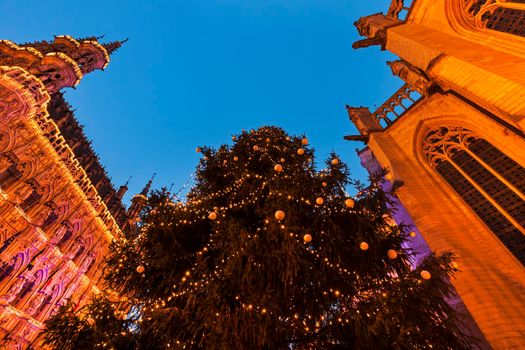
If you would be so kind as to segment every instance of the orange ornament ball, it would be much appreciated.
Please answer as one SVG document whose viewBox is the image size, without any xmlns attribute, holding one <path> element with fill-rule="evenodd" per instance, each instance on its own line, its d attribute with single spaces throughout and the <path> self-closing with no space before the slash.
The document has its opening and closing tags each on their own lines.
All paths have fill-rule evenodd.
<svg viewBox="0 0 525 350">
<path fill-rule="evenodd" d="M 281 158 L 280 161 L 282 163 L 286 162 L 285 161 L 285 158 Z"/>
<path fill-rule="evenodd" d="M 300 148 L 297 150 L 297 154 L 299 155 L 303 155 L 305 151 L 303 150 L 305 149 Z"/>
<path fill-rule="evenodd" d="M 277 210 L 274 215 L 275 215 L 275 218 L 279 221 L 283 220 L 285 217 L 285 212 L 282 210 Z"/>
<path fill-rule="evenodd" d="M 196 150 L 197 153 L 201 153 L 201 151 L 202 151 L 200 147 L 197 147 Z"/>
<path fill-rule="evenodd" d="M 312 237 L 311 234 L 306 234 L 303 236 L 303 240 L 307 243 L 311 242 L 312 241 Z"/>
<path fill-rule="evenodd" d="M 322 182 L 322 186 L 325 187 L 327 187 L 327 183 L 326 182 Z"/>
<path fill-rule="evenodd" d="M 258 151 L 259 149 L 260 148 L 256 145 L 254 145 L 253 148 L 254 151 Z"/>
<path fill-rule="evenodd" d="M 422 270 L 420 274 L 421 277 L 425 280 L 429 280 L 431 278 L 431 274 L 430 272 L 426 270 Z"/>
<path fill-rule="evenodd" d="M 236 161 L 238 161 L 239 158 L 236 156 L 234 156 L 233 160 Z"/>
<path fill-rule="evenodd" d="M 142 274 L 145 270 L 144 266 L 140 265 L 136 268 L 137 273 Z"/>
<path fill-rule="evenodd" d="M 217 214 L 214 212 L 210 212 L 208 216 L 208 219 L 212 220 L 216 220 L 217 218 Z"/>
<path fill-rule="evenodd" d="M 349 208 L 353 208 L 355 204 L 355 201 L 353 199 L 349 198 L 345 200 L 345 206 Z"/>
<path fill-rule="evenodd" d="M 417 234 L 415 233 L 417 232 L 412 231 L 409 233 L 409 236 L 413 238 L 414 236 L 415 238 Z"/>
<path fill-rule="evenodd" d="M 360 249 L 364 251 L 368 250 L 369 248 L 369 244 L 366 242 L 361 242 L 360 245 Z"/>
<path fill-rule="evenodd" d="M 318 197 L 317 199 L 316 197 L 316 204 L 321 205 L 324 203 L 324 199 L 322 197 Z"/>
<path fill-rule="evenodd" d="M 274 171 L 278 172 L 282 172 L 283 171 L 283 167 L 279 164 L 276 164 L 274 167 Z"/>
<path fill-rule="evenodd" d="M 393 260 L 397 258 L 398 256 L 398 254 L 396 250 L 392 249 L 391 249 L 387 251 L 387 254 L 388 258 Z"/>
<path fill-rule="evenodd" d="M 87 321 L 87 322 L 90 326 L 94 326 L 95 324 L 96 323 L 94 318 L 92 317 L 88 317 L 86 321 Z"/>
<path fill-rule="evenodd" d="M 339 160 L 337 158 L 333 158 L 335 159 L 332 159 L 331 163 L 332 165 L 336 165 L 339 164 Z"/>
<path fill-rule="evenodd" d="M 303 138 L 301 141 L 301 142 L 303 145 L 307 145 L 308 143 L 308 139 L 307 138 Z"/>
<path fill-rule="evenodd" d="M 270 138 L 266 138 L 265 141 L 266 143 L 270 143 L 271 139 L 270 141 Z"/>
</svg>

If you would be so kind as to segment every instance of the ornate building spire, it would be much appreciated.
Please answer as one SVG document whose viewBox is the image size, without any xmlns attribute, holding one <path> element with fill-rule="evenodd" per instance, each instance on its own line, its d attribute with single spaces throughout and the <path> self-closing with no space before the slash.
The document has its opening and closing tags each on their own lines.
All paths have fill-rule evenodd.
<svg viewBox="0 0 525 350">
<path fill-rule="evenodd" d="M 110 55 L 116 51 L 125 43 L 130 39 L 126 38 L 125 40 L 119 41 L 115 41 L 103 44 L 104 47 L 109 55 Z"/>
<path fill-rule="evenodd" d="M 22 44 L 18 45 L 8 40 L 0 40 L 0 66 L 17 66 L 26 70 L 41 80 L 50 94 L 54 94 L 65 87 L 74 87 L 79 83 L 83 75 L 97 69 L 101 70 L 105 68 L 109 62 L 109 55 L 122 45 L 126 41 L 118 41 L 109 43 L 104 46 L 97 41 L 102 37 L 90 37 L 78 40 L 69 36 L 55 36 L 54 41 L 42 41 Z"/>
<path fill-rule="evenodd" d="M 144 196 L 148 196 L 147 195 L 151 187 L 153 181 L 156 175 L 156 173 L 154 173 L 149 181 L 143 189 L 140 194 Z"/>
<path fill-rule="evenodd" d="M 124 185 L 120 186 L 117 192 L 117 196 L 119 200 L 122 200 L 123 196 L 124 196 L 128 189 L 128 185 L 132 177 L 130 176 L 129 178 Z"/>
<path fill-rule="evenodd" d="M 153 180 L 156 174 L 155 172 L 152 177 L 140 193 L 136 195 L 132 198 L 131 205 L 127 212 L 128 222 L 130 225 L 137 221 L 141 210 L 142 210 L 145 205 L 147 201 L 147 196 L 152 184 Z"/>
<path fill-rule="evenodd" d="M 104 35 L 100 35 L 102 36 L 90 36 L 83 38 L 77 38 L 76 40 L 80 42 L 85 41 L 98 41 L 106 36 Z"/>
<path fill-rule="evenodd" d="M 41 41 L 29 43 L 18 44 L 5 40 L 0 40 L 0 65 L 11 66 L 18 66 L 25 69 L 42 81 L 51 95 L 66 87 L 74 87 L 79 83 L 83 75 L 95 70 L 103 70 L 110 61 L 109 55 L 122 46 L 128 40 L 110 42 L 103 45 L 97 41 L 103 36 L 94 36 L 78 39 L 64 35 L 55 37 L 53 41 Z"/>
</svg>

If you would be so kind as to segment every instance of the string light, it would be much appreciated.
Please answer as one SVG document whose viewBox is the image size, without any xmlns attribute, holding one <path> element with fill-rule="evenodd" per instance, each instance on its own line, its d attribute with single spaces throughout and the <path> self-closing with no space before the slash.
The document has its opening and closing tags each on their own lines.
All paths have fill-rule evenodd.
<svg viewBox="0 0 525 350">
<path fill-rule="evenodd" d="M 306 206 L 315 211 L 327 215 L 337 214 L 346 215 L 373 215 L 362 210 L 354 210 L 355 202 L 352 198 L 342 199 L 336 198 L 324 189 L 319 189 L 319 197 L 309 198 L 291 194 L 273 187 L 274 182 L 281 178 L 291 182 L 302 170 L 287 169 L 284 174 L 280 174 L 283 169 L 281 165 L 273 163 L 275 174 L 268 176 L 263 176 L 247 169 L 247 165 L 254 157 L 250 156 L 238 166 L 244 166 L 245 172 L 237 176 L 230 186 L 209 194 L 193 193 L 188 201 L 175 204 L 170 202 L 160 205 L 157 212 L 152 212 L 149 220 L 142 228 L 144 234 L 150 229 L 164 225 L 160 222 L 169 211 L 176 212 L 185 218 L 166 223 L 167 228 L 196 223 L 206 219 L 214 221 L 208 240 L 203 248 L 196 252 L 176 259 L 188 259 L 195 255 L 204 257 L 209 252 L 217 249 L 215 237 L 220 236 L 221 224 L 231 210 L 245 208 L 258 202 L 263 199 L 268 202 L 273 199 L 284 200 Z M 178 282 L 173 285 L 173 290 L 168 296 L 144 301 L 143 311 L 158 310 L 169 307 L 171 302 L 190 293 L 194 295 L 203 291 L 215 280 L 223 278 L 225 269 L 231 260 L 247 256 L 244 245 L 238 251 L 219 260 L 209 272 L 203 273 L 197 270 L 198 262 L 183 273 Z M 278 228 L 284 230 L 285 236 L 295 241 L 303 249 L 314 257 L 314 261 L 342 276 L 351 277 L 357 281 L 363 280 L 358 272 L 342 266 L 340 262 L 330 260 L 323 250 L 323 246 L 314 247 L 318 242 L 322 244 L 324 231 L 316 232 L 316 239 L 313 245 L 309 244 L 314 239 L 310 233 L 302 235 L 287 231 L 288 219 L 285 224 L 280 223 L 287 216 L 284 210 L 280 209 L 274 212 L 274 217 L 279 223 L 266 219 L 260 227 L 253 228 L 253 232 L 245 233 L 247 241 L 256 240 L 262 232 Z M 373 297 L 371 282 L 381 285 L 387 281 L 386 277 L 374 279 L 364 284 L 362 290 L 357 289 L 349 293 L 336 289 L 328 289 L 324 292 L 350 304 Z M 343 310 L 338 310 L 339 316 L 326 319 L 324 315 L 295 314 L 293 319 L 303 323 L 303 331 L 307 333 L 315 330 L 328 323 L 350 323 Z M 246 312 L 274 315 L 267 305 L 259 305 L 251 300 L 245 301 L 238 295 L 235 299 Z M 228 205 L 218 206 L 214 200 L 227 195 L 232 199 Z M 250 187 L 250 192 L 242 197 L 236 195 L 239 189 L 248 182 Z M 267 149 L 254 144 L 253 150 L 264 155 Z M 359 248 L 366 251 L 369 247 L 367 242 L 361 242 Z M 378 230 L 385 234 L 393 231 L 385 227 Z M 332 165 L 339 164 L 338 158 L 331 160 Z M 319 179 L 328 176 L 321 172 L 317 175 Z M 397 251 L 390 249 L 386 254 L 391 258 L 391 250 L 397 255 Z M 304 154 L 304 149 L 300 148 L 296 153 L 300 155 Z M 327 188 L 327 181 L 322 181 L 320 186 Z M 177 340 L 176 345 L 191 344 Z M 254 267 L 261 267 L 260 263 L 252 262 Z M 215 316 L 220 317 L 224 312 L 217 311 Z M 228 158 L 238 162 L 239 157 Z M 282 163 L 286 162 L 284 158 L 277 158 Z M 145 239 L 147 235 L 142 235 L 140 239 Z M 232 176 L 229 172 L 224 176 Z M 383 217 L 386 224 L 388 219 Z"/>
</svg>

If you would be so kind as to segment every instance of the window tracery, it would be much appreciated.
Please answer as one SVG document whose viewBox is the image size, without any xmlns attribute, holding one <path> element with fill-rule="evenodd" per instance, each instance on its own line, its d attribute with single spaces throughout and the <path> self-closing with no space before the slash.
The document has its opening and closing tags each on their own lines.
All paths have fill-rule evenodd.
<svg viewBox="0 0 525 350">
<path fill-rule="evenodd" d="M 486 28 L 498 31 L 525 37 L 525 0 L 462 0 L 464 16 L 473 24 L 479 28 Z"/>
<path fill-rule="evenodd" d="M 525 169 L 491 144 L 471 131 L 460 126 L 448 126 L 425 130 L 422 149 L 429 164 L 441 175 L 466 203 L 516 257 L 525 265 Z"/>
</svg>

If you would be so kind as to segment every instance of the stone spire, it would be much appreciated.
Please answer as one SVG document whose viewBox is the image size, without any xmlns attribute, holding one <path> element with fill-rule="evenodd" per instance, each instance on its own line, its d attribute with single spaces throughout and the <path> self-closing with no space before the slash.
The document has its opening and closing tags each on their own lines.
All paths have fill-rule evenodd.
<svg viewBox="0 0 525 350">
<path fill-rule="evenodd" d="M 120 186 L 120 187 L 117 192 L 117 197 L 120 199 L 118 200 L 122 200 L 123 196 L 124 196 L 128 189 L 128 185 L 132 177 L 130 175 L 130 177 L 126 182 L 124 185 Z"/>
<path fill-rule="evenodd" d="M 41 80 L 48 92 L 52 95 L 66 87 L 74 87 L 82 80 L 83 75 L 95 70 L 103 70 L 110 61 L 109 55 L 122 45 L 125 41 L 113 42 L 103 45 L 97 41 L 102 37 L 89 37 L 78 40 L 66 35 L 61 36 L 55 36 L 53 41 L 41 41 L 19 44 L 19 45 L 7 40 L 0 40 L 0 66 L 17 66 L 26 70 Z"/>
<path fill-rule="evenodd" d="M 140 193 L 134 196 L 131 201 L 131 205 L 127 212 L 128 223 L 131 225 L 137 221 L 141 211 L 144 207 L 147 201 L 147 196 L 150 190 L 154 178 L 156 174 L 154 173 L 152 177 Z"/>
<path fill-rule="evenodd" d="M 126 38 L 125 40 L 119 41 L 115 41 L 103 44 L 104 47 L 109 55 L 110 55 L 116 51 L 125 43 L 130 39 Z"/>
<path fill-rule="evenodd" d="M 147 196 L 148 193 L 151 187 L 153 181 L 156 175 L 156 173 L 154 173 L 149 181 L 143 189 L 140 194 L 143 196 Z"/>
<path fill-rule="evenodd" d="M 106 36 L 104 35 L 100 35 L 102 36 L 90 36 L 82 38 L 77 38 L 76 40 L 80 42 L 85 41 L 98 41 Z"/>
</svg>

